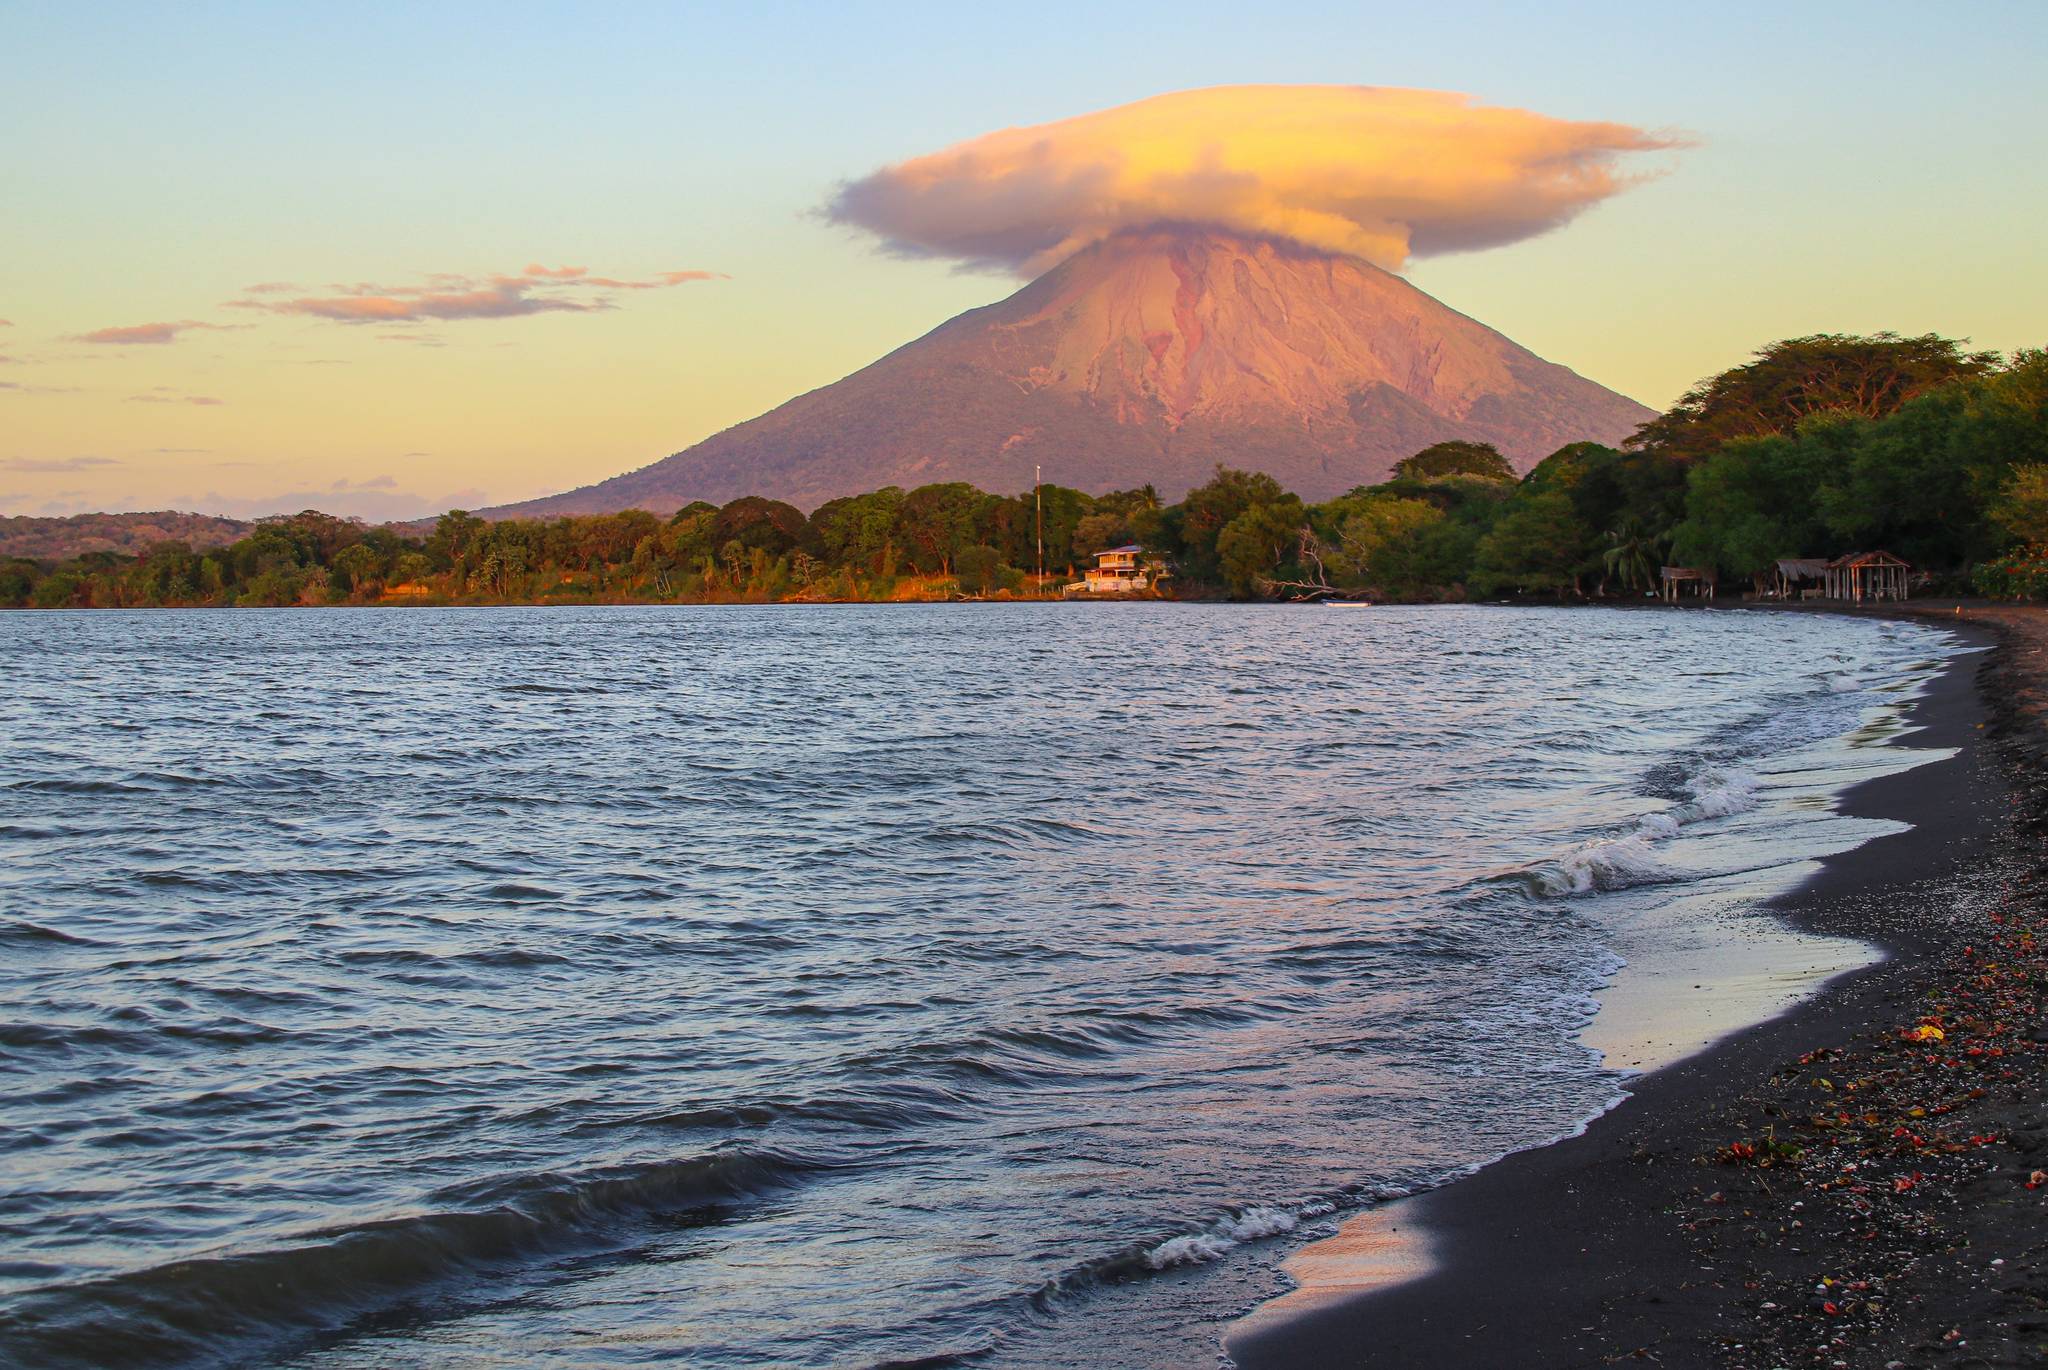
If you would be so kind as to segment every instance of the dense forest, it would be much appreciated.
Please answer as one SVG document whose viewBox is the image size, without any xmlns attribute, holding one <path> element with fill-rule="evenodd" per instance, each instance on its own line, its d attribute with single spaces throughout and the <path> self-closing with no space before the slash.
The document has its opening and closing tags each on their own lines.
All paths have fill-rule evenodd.
<svg viewBox="0 0 2048 1370">
<path fill-rule="evenodd" d="M 0 514 L 0 556 L 42 560 L 62 560 L 97 551 L 138 554 L 161 542 L 177 540 L 202 548 L 226 544 L 253 532 L 254 522 L 217 516 L 169 511 L 110 513 L 89 513 L 55 517 Z"/>
<path fill-rule="evenodd" d="M 1907 559 L 1939 590 L 2028 598 L 2048 596 L 2048 352 L 1972 353 L 1946 338 L 1881 336 L 1788 339 L 1696 387 L 1619 449 L 1583 442 L 1562 448 L 1520 477 L 1486 444 L 1439 443 L 1399 463 L 1388 481 L 1309 505 L 1265 475 L 1223 468 L 1177 503 L 1163 504 L 1150 488 L 1094 495 L 1062 486 L 999 496 L 956 482 L 876 491 L 829 502 L 811 514 L 760 496 L 686 507 L 663 519 L 647 511 L 498 523 L 453 510 L 423 536 L 309 512 L 263 520 L 242 539 L 207 551 L 169 540 L 136 555 L 99 550 L 64 561 L 0 558 L 0 605 L 20 607 L 263 606 L 365 603 L 749 602 L 1055 595 L 1095 551 L 1135 541 L 1172 567 L 1171 593 L 1181 597 L 1298 598 L 1341 592 L 1415 601 L 1526 595 L 1592 599 L 1643 596 L 1666 563 L 1708 568 L 1735 584 L 1764 586 L 1775 560 L 1883 548 Z M 1047 577 L 1035 578 L 1041 526 Z"/>
</svg>

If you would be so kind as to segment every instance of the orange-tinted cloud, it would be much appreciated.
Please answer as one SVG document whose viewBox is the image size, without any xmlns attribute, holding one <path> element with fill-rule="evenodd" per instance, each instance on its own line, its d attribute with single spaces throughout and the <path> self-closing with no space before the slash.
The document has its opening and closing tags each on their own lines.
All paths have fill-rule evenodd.
<svg viewBox="0 0 2048 1370">
<path fill-rule="evenodd" d="M 516 274 L 474 277 L 445 273 L 430 274 L 423 285 L 388 286 L 366 283 L 331 286 L 332 294 L 276 297 L 295 288 L 272 283 L 251 287 L 233 307 L 312 317 L 347 323 L 393 323 L 511 318 L 558 312 L 587 313 L 615 307 L 604 295 L 578 298 L 577 291 L 658 289 L 691 281 L 720 278 L 719 273 L 700 271 L 668 272 L 648 281 L 592 276 L 581 266 L 548 267 L 535 262 Z"/>
<path fill-rule="evenodd" d="M 197 329 L 219 329 L 226 326 L 191 320 L 170 322 L 157 322 L 128 326 L 109 327 L 78 335 L 76 340 L 98 344 L 123 345 L 161 345 L 173 342 L 184 332 Z"/>
<path fill-rule="evenodd" d="M 1442 92 L 1359 86 L 1233 86 L 1179 92 L 1050 124 L 1002 130 L 886 168 L 841 187 L 825 208 L 827 218 L 874 233 L 889 251 L 1035 275 L 1082 247 L 1122 229 L 1161 223 L 1200 223 L 1364 258 L 1394 270 L 1412 256 L 1495 247 L 1546 232 L 1633 183 L 1616 165 L 1622 155 L 1675 147 L 1676 140 L 1617 123 L 1569 121 Z"/>
</svg>

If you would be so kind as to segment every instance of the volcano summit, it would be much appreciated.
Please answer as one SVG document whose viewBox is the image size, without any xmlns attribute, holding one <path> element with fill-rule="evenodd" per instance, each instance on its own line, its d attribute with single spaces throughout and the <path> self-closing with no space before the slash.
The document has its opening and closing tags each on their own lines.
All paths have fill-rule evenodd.
<svg viewBox="0 0 2048 1370">
<path fill-rule="evenodd" d="M 1264 471 L 1306 498 L 1321 499 L 1385 477 L 1394 462 L 1445 438 L 1492 442 L 1521 470 L 1572 440 L 1619 441 L 1653 411 L 1536 355 L 1364 259 L 1200 228 L 1161 227 L 1121 231 L 1074 254 L 1005 300 L 964 313 L 861 370 L 649 466 L 576 491 L 490 511 L 504 517 L 646 509 L 665 513 L 687 502 L 761 494 L 805 506 L 890 484 L 964 481 L 995 492 L 1026 488 L 1040 465 L 1046 480 L 1097 492 L 1152 483 L 1169 500 L 1205 479 L 1218 463 Z"/>
</svg>

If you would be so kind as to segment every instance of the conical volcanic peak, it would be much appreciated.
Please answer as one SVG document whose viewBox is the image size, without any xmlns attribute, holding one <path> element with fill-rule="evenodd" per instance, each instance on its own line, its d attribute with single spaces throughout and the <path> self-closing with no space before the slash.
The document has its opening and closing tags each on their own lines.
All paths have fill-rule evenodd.
<svg viewBox="0 0 2048 1370">
<path fill-rule="evenodd" d="M 1162 227 L 1120 233 L 1082 250 L 1002 302 L 967 312 L 858 372 L 646 468 L 570 493 L 492 512 L 503 514 L 591 512 L 638 506 L 665 512 L 689 501 L 764 494 L 806 507 L 880 486 L 959 480 L 1005 493 L 1029 486 L 1036 465 L 1048 480 L 1096 491 L 1153 483 L 1168 499 L 1203 481 L 1218 462 L 1265 471 L 1308 498 L 1323 498 L 1384 477 L 1394 462 L 1434 442 L 1454 438 L 1493 442 L 1522 470 L 1571 440 L 1619 441 L 1652 411 L 1535 355 L 1369 262 L 1191 227 Z"/>
</svg>

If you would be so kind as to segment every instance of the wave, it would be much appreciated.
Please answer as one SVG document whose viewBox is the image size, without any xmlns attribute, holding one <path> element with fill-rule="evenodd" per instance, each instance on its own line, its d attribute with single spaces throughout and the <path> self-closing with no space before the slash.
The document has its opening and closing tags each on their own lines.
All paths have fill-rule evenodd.
<svg viewBox="0 0 2048 1370">
<path fill-rule="evenodd" d="M 21 919 L 0 919 L 0 945 L 32 946 L 39 945 L 99 946 L 104 944 L 92 939 Z"/>
<path fill-rule="evenodd" d="M 1679 878 L 1681 872 L 1654 851 L 1651 837 L 1638 832 L 1624 837 L 1587 842 L 1563 857 L 1532 872 L 1539 892 L 1551 896 L 1578 895 Z"/>
<path fill-rule="evenodd" d="M 188 1259 L 84 1283 L 32 1290 L 0 1314 L 0 1363 L 43 1365 L 154 1362 L 219 1352 L 222 1341 L 287 1337 L 334 1330 L 401 1300 L 427 1295 L 459 1277 L 509 1273 L 537 1256 L 620 1246 L 632 1228 L 786 1187 L 840 1162 L 767 1148 L 724 1151 L 677 1160 L 581 1172 L 524 1174 L 451 1187 L 428 1197 L 443 1209 L 316 1232 L 306 1245 L 240 1254 Z"/>
<path fill-rule="evenodd" d="M 1741 769 L 1728 769 L 1705 773 L 1686 782 L 1693 799 L 1669 815 L 1682 824 L 1746 811 L 1757 806 L 1756 792 L 1762 783 L 1756 775 Z"/>
<path fill-rule="evenodd" d="M 679 1131 L 700 1130 L 727 1133 L 779 1124 L 845 1126 L 882 1131 L 893 1131 L 971 1120 L 976 1113 L 960 1096 L 940 1088 L 892 1082 L 864 1095 L 823 1095 L 805 1098 L 771 1097 L 741 1102 L 688 1104 L 577 1124 L 571 1131 L 594 1132 L 644 1128 Z"/>
<path fill-rule="evenodd" d="M 1301 1220 L 1301 1213 L 1268 1206 L 1255 1206 L 1227 1216 L 1202 1231 L 1178 1235 L 1152 1247 L 1144 1253 L 1145 1264 L 1155 1271 L 1179 1265 L 1208 1263 L 1246 1243 L 1292 1232 Z"/>
<path fill-rule="evenodd" d="M 1066 1075 L 1091 1063 L 1120 1055 L 1127 1048 L 1170 1041 L 1200 1030 L 1244 1025 L 1274 1016 L 1279 1010 L 1252 1000 L 1178 1004 L 1152 1009 L 1093 1011 L 1060 1024 L 1016 1025 L 988 1024 L 958 1036 L 908 1042 L 844 1057 L 838 1067 L 890 1082 L 921 1075 L 1027 1085 Z"/>
<path fill-rule="evenodd" d="M 1572 896 L 1688 878 L 1691 873 L 1670 861 L 1656 848 L 1691 824 L 1744 812 L 1756 806 L 1760 779 L 1751 772 L 1735 768 L 1717 768 L 1690 777 L 1684 784 L 1689 800 L 1639 819 L 1634 830 L 1623 835 L 1587 841 L 1558 859 L 1527 868 L 1521 873 L 1538 894 L 1549 897 Z"/>
<path fill-rule="evenodd" d="M 1081 1265 L 1041 1285 L 1027 1301 L 1044 1314 L 1075 1296 L 1085 1296 L 1103 1286 L 1144 1279 L 1182 1267 L 1207 1265 L 1244 1246 L 1295 1232 L 1302 1224 L 1337 1213 L 1341 1204 L 1327 1199 L 1314 1199 L 1296 1206 L 1252 1204 L 1231 1208 L 1202 1227 L 1139 1243 Z M 1396 1186 L 1378 1186 L 1351 1194 L 1345 1202 L 1370 1204 L 1407 1196 L 1411 1190 Z"/>
</svg>

